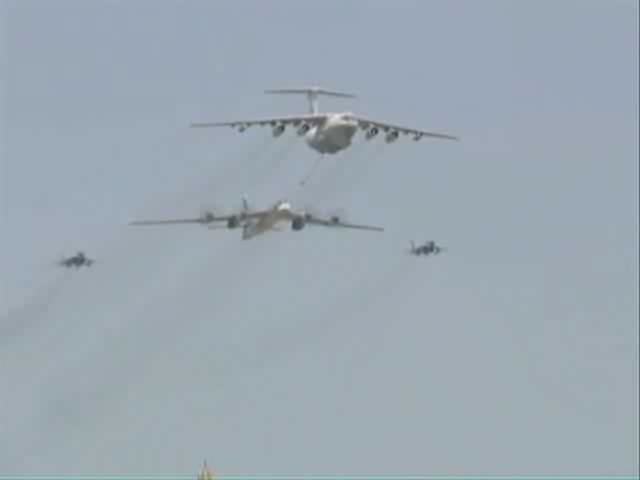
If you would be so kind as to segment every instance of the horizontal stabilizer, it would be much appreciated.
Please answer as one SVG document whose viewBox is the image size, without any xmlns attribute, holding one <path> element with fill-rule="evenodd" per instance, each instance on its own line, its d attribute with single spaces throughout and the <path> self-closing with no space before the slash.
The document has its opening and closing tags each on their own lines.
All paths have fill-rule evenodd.
<svg viewBox="0 0 640 480">
<path fill-rule="evenodd" d="M 341 92 L 328 90 L 317 87 L 309 87 L 307 88 L 277 89 L 264 90 L 266 94 L 311 94 L 329 96 L 345 98 L 356 98 L 355 94 Z"/>
<path fill-rule="evenodd" d="M 344 98 L 356 98 L 356 95 L 347 93 L 329 90 L 318 87 L 304 87 L 302 88 L 274 89 L 265 90 L 265 93 L 270 94 L 303 94 L 307 96 L 309 103 L 309 112 L 316 115 L 319 111 L 318 104 L 318 96 L 328 96 Z"/>
</svg>

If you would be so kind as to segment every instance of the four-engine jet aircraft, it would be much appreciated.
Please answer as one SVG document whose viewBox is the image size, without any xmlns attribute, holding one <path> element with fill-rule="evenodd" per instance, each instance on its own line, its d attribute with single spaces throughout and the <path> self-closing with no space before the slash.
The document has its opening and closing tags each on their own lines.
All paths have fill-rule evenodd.
<svg viewBox="0 0 640 480">
<path fill-rule="evenodd" d="M 273 137 L 278 137 L 284 133 L 286 127 L 290 126 L 297 129 L 297 134 L 304 137 L 308 146 L 322 154 L 334 154 L 349 147 L 358 128 L 366 132 L 365 139 L 370 140 L 381 132 L 385 132 L 385 142 L 390 143 L 398 139 L 400 134 L 412 136 L 413 140 L 417 141 L 424 137 L 454 140 L 458 140 L 456 136 L 403 127 L 373 120 L 349 112 L 333 113 L 319 111 L 318 99 L 320 95 L 353 99 L 356 95 L 326 90 L 316 86 L 310 88 L 266 90 L 265 93 L 274 94 L 307 94 L 310 110 L 308 114 L 238 121 L 207 123 L 193 123 L 190 127 L 215 127 L 228 126 L 236 129 L 241 132 L 254 125 L 272 127 Z"/>
<path fill-rule="evenodd" d="M 432 254 L 436 255 L 440 253 L 445 251 L 444 247 L 437 246 L 434 241 L 428 241 L 423 244 L 424 245 L 416 246 L 412 240 L 410 243 L 410 248 L 409 253 L 417 256 L 422 255 L 428 255 Z"/>
<path fill-rule="evenodd" d="M 251 211 L 244 199 L 244 206 L 239 212 L 228 215 L 217 216 L 209 212 L 200 217 L 194 218 L 159 220 L 144 220 L 131 222 L 130 225 L 158 225 L 194 223 L 208 225 L 210 229 L 218 222 L 226 223 L 226 227 L 230 229 L 242 228 L 242 239 L 247 240 L 271 231 L 280 231 L 277 224 L 289 222 L 293 231 L 300 231 L 307 225 L 321 226 L 335 228 L 355 229 L 382 232 L 383 228 L 375 226 L 353 224 L 344 222 L 337 216 L 331 216 L 327 218 L 322 218 L 307 212 L 294 210 L 289 202 L 285 200 L 278 201 L 270 209 Z"/>
<path fill-rule="evenodd" d="M 69 268 L 74 267 L 78 268 L 82 266 L 87 266 L 87 267 L 91 266 L 94 262 L 94 260 L 90 259 L 82 252 L 78 252 L 76 255 L 63 259 L 58 262 L 58 265 Z"/>
</svg>

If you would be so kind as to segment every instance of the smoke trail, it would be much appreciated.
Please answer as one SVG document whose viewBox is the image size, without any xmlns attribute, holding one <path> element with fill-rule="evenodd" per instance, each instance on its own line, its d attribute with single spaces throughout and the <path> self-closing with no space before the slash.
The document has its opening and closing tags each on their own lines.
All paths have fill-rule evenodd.
<svg viewBox="0 0 640 480">
<path fill-rule="evenodd" d="M 210 191 L 219 186 L 221 179 L 226 183 L 233 183 L 232 179 L 237 178 L 238 174 L 242 173 L 248 169 L 252 168 L 252 163 L 257 161 L 269 153 L 269 149 L 273 145 L 271 136 L 265 136 L 257 142 L 246 152 L 240 154 L 236 159 L 228 158 L 223 163 L 223 168 L 212 171 L 205 182 L 198 190 L 201 192 Z"/>
<path fill-rule="evenodd" d="M 259 188 L 261 184 L 281 166 L 284 161 L 288 158 L 296 143 L 297 137 L 288 137 L 276 143 L 270 135 L 263 138 L 245 153 L 241 153 L 237 158 L 229 158 L 224 163 L 224 167 L 207 175 L 207 179 L 196 188 L 188 188 L 179 196 L 183 199 L 193 197 L 194 193 L 201 198 L 211 192 L 219 192 L 227 186 L 233 185 L 238 195 L 240 191 L 254 190 Z"/>
<path fill-rule="evenodd" d="M 372 144 L 368 142 L 363 142 L 353 146 L 341 155 L 331 156 L 322 159 L 323 174 L 315 176 L 314 182 L 306 184 L 304 188 L 305 197 L 316 202 L 322 202 L 334 197 L 339 193 L 345 191 L 351 191 L 357 188 L 375 167 L 376 161 L 385 151 L 386 144 Z"/>
<path fill-rule="evenodd" d="M 290 155 L 292 151 L 299 139 L 294 136 L 285 139 L 280 143 L 279 148 L 269 154 L 266 158 L 260 159 L 260 165 L 255 168 L 251 168 L 249 175 L 245 178 L 246 182 L 254 188 L 258 188 L 257 183 L 262 183 L 265 179 L 276 171 Z M 255 159 L 253 163 L 257 163 Z"/>
<path fill-rule="evenodd" d="M 22 305 L 11 309 L 7 314 L 4 321 L 0 322 L 0 338 L 5 341 L 17 336 L 24 335 L 27 331 L 35 326 L 44 316 L 43 314 L 48 311 L 55 300 L 69 281 L 74 272 L 67 270 L 51 282 L 38 288 L 31 298 Z"/>
<path fill-rule="evenodd" d="M 314 162 L 309 172 L 308 172 L 300 183 L 303 188 L 309 184 L 309 188 L 313 188 L 310 181 L 313 175 L 317 172 L 319 173 L 318 168 L 323 169 L 327 172 L 327 167 L 329 172 L 333 172 L 339 164 L 345 161 L 352 161 L 357 158 L 363 149 L 364 143 L 357 143 L 340 153 L 331 155 L 320 155 Z M 313 183 L 319 183 L 319 180 Z"/>
<path fill-rule="evenodd" d="M 387 268 L 374 277 L 364 277 L 358 281 L 358 288 L 347 288 L 331 299 L 325 298 L 323 302 L 313 307 L 315 313 L 326 312 L 326 315 L 317 315 L 314 319 L 323 321 L 305 321 L 306 317 L 305 312 L 289 312 L 286 317 L 298 319 L 267 335 L 248 339 L 247 349 L 251 352 L 241 359 L 236 359 L 231 363 L 220 364 L 216 369 L 218 374 L 227 376 L 264 369 L 279 363 L 288 361 L 299 351 L 311 348 L 325 337 L 338 330 L 345 328 L 345 322 L 352 318 L 357 318 L 376 308 L 376 304 L 370 300 L 377 298 L 383 299 L 404 288 L 406 281 L 411 279 L 410 275 L 415 263 L 399 257 Z M 342 315 L 334 315 L 337 310 Z"/>
</svg>

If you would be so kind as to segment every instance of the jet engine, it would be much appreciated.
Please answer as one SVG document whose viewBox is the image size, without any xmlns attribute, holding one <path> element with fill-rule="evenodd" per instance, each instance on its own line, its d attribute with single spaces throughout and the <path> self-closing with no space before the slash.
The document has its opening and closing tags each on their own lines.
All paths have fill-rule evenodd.
<svg viewBox="0 0 640 480">
<path fill-rule="evenodd" d="M 278 137 L 284 133 L 285 129 L 285 125 L 283 124 L 278 124 L 273 127 L 273 136 L 277 138 Z"/>
<path fill-rule="evenodd" d="M 310 129 L 310 125 L 306 123 L 303 123 L 299 128 L 296 133 L 300 136 L 304 136 Z"/>
<path fill-rule="evenodd" d="M 391 143 L 398 139 L 399 133 L 397 130 L 393 130 L 389 132 L 388 132 L 386 136 L 385 135 L 385 140 L 387 143 Z"/>
<path fill-rule="evenodd" d="M 229 229 L 233 229 L 238 227 L 239 225 L 239 218 L 236 216 L 231 216 L 227 221 L 227 226 Z"/>
<path fill-rule="evenodd" d="M 379 132 L 378 128 L 376 127 L 371 127 L 366 133 L 366 139 L 369 140 L 376 136 Z"/>
<path fill-rule="evenodd" d="M 299 231 L 303 229 L 305 225 L 305 218 L 301 216 L 296 216 L 292 221 L 292 230 L 297 231 Z"/>
</svg>

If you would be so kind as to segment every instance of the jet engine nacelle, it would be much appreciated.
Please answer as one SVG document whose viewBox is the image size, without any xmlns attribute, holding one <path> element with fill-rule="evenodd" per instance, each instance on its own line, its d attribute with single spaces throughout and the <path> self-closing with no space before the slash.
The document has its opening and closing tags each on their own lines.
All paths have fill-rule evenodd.
<svg viewBox="0 0 640 480">
<path fill-rule="evenodd" d="M 379 131 L 377 127 L 371 127 L 366 133 L 366 139 L 369 140 L 373 138 L 377 135 L 378 135 Z"/>
<path fill-rule="evenodd" d="M 274 138 L 275 136 L 276 138 L 280 136 L 284 133 L 285 129 L 285 125 L 283 124 L 279 124 L 275 126 L 274 125 L 272 133 L 273 133 Z"/>
<path fill-rule="evenodd" d="M 399 132 L 395 130 L 391 130 L 393 131 L 388 132 L 386 136 L 385 135 L 385 140 L 387 143 L 391 143 L 397 140 L 399 135 Z"/>
<path fill-rule="evenodd" d="M 233 229 L 238 227 L 240 222 L 239 223 L 239 218 L 236 216 L 231 216 L 227 221 L 227 226 L 229 229 Z"/>
<path fill-rule="evenodd" d="M 306 223 L 304 218 L 300 216 L 296 217 L 292 220 L 292 230 L 297 231 L 299 231 L 303 229 Z"/>
<path fill-rule="evenodd" d="M 297 131 L 298 136 L 304 136 L 310 129 L 310 125 L 306 123 L 303 123 L 299 128 Z"/>
</svg>

